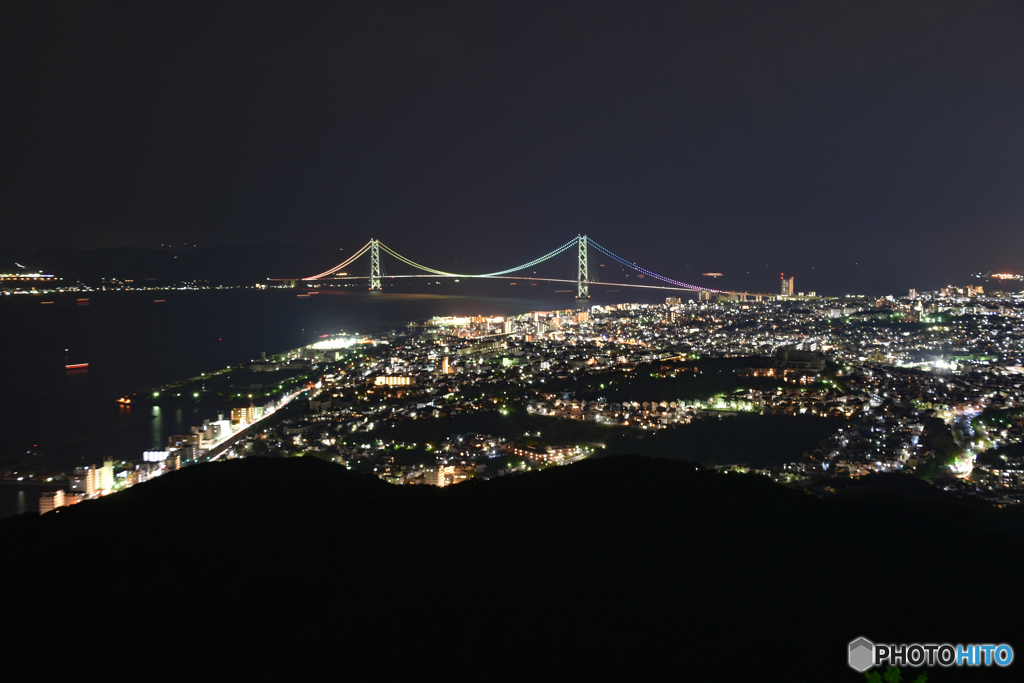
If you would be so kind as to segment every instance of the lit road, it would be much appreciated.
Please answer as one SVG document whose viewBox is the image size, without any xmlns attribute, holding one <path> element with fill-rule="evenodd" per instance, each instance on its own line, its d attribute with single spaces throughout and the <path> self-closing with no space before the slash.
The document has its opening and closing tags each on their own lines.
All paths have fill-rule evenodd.
<svg viewBox="0 0 1024 683">
<path fill-rule="evenodd" d="M 584 452 L 584 453 L 564 459 L 560 464 L 562 465 L 566 465 L 578 462 L 583 460 L 591 456 L 593 454 L 590 452 Z"/>
<path fill-rule="evenodd" d="M 242 438 L 249 429 L 257 425 L 264 420 L 276 414 L 295 398 L 309 389 L 303 388 L 284 397 L 277 408 L 254 421 L 241 427 L 236 431 L 212 445 L 208 450 L 209 455 L 207 462 L 212 462 L 218 460 L 228 446 Z"/>
</svg>

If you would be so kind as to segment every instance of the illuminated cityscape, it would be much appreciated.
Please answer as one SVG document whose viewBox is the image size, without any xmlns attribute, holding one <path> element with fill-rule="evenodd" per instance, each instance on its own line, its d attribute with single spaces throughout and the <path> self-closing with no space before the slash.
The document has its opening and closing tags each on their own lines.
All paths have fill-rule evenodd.
<svg viewBox="0 0 1024 683">
<path fill-rule="evenodd" d="M 0 543 L 9 669 L 34 662 L 36 677 L 94 669 L 184 677 L 331 676 L 357 680 L 397 679 L 432 671 L 488 678 L 771 680 L 906 683 L 1007 679 L 1024 644 L 1024 601 L 1012 580 L 1024 550 L 1024 3 L 1001 0 L 623 2 L 619 0 L 249 3 L 8 2 L 3 15 L 3 152 L 0 156 Z"/>
<path fill-rule="evenodd" d="M 762 474 L 782 483 L 823 491 L 830 481 L 886 472 L 918 472 L 952 495 L 970 495 L 997 505 L 1017 505 L 1024 494 L 1024 462 L 1019 448 L 1024 436 L 1024 297 L 1020 294 L 952 286 L 902 297 L 778 297 L 765 301 L 734 301 L 724 292 L 707 301 L 669 297 L 664 304 L 593 305 L 510 316 L 436 317 L 381 336 L 335 336 L 286 353 L 119 400 L 132 405 L 206 400 L 213 395 L 250 402 L 167 440 L 167 448 L 116 464 L 64 473 L 8 471 L 7 479 L 68 483 L 64 492 L 41 497 L 40 512 L 112 492 L 192 464 L 254 455 L 311 453 L 396 484 L 448 484 L 571 463 L 608 452 L 639 447 L 636 436 L 704 423 L 726 424 L 737 415 L 818 418 L 828 432 L 800 457 L 778 462 L 753 451 L 705 465 Z M 445 426 L 475 415 L 518 416 L 504 425 L 444 433 Z M 578 423 L 573 435 L 543 436 L 544 429 L 522 431 L 523 425 L 557 425 L 557 420 Z M 306 409 L 283 420 L 269 419 L 300 395 Z"/>
</svg>

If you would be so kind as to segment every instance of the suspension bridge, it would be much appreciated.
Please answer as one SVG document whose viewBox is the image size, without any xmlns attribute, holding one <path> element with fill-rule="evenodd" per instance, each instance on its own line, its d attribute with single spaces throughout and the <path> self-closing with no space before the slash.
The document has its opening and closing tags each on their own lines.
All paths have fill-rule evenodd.
<svg viewBox="0 0 1024 683">
<path fill-rule="evenodd" d="M 577 235 L 565 244 L 530 262 L 496 272 L 471 274 L 450 272 L 429 267 L 418 263 L 404 256 L 377 239 L 370 240 L 346 260 L 323 272 L 303 278 L 276 278 L 271 280 L 288 282 L 294 286 L 299 282 L 312 283 L 319 281 L 367 280 L 370 291 L 382 290 L 382 280 L 401 278 L 476 278 L 522 280 L 574 284 L 576 288 L 576 299 L 589 300 L 589 286 L 608 286 L 703 293 L 708 297 L 759 301 L 772 295 L 761 293 L 725 291 L 686 283 L 655 273 L 617 255 L 585 235 Z M 642 277 L 657 280 L 660 284 L 636 284 L 598 281 L 592 278 L 588 259 L 590 248 L 611 259 L 615 262 L 636 272 Z M 576 248 L 577 265 L 574 279 L 549 278 L 518 274 Z M 381 275 L 381 257 L 383 253 L 412 268 L 422 271 L 417 273 Z M 344 270 L 368 253 L 370 264 L 369 275 L 351 275 Z"/>
</svg>

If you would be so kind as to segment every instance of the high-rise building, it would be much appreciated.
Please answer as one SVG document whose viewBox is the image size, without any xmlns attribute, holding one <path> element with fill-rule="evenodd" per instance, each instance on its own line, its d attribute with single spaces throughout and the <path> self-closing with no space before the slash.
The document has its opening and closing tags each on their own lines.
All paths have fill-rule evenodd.
<svg viewBox="0 0 1024 683">
<path fill-rule="evenodd" d="M 104 461 L 103 467 L 97 470 L 98 477 L 97 486 L 101 491 L 109 491 L 113 489 L 114 480 L 113 465 L 113 461 Z"/>
<path fill-rule="evenodd" d="M 85 480 L 85 492 L 88 498 L 94 496 L 100 488 L 98 484 L 99 475 L 95 465 L 91 465 L 86 473 Z"/>
<path fill-rule="evenodd" d="M 65 495 L 63 490 L 45 491 L 40 494 L 39 503 L 39 514 L 41 515 L 65 505 Z"/>
<path fill-rule="evenodd" d="M 795 294 L 794 283 L 794 276 L 786 279 L 783 273 L 781 276 L 781 294 L 784 296 L 791 296 Z"/>
<path fill-rule="evenodd" d="M 502 334 L 511 334 L 513 330 L 513 322 L 511 318 L 505 318 L 502 322 Z"/>
</svg>

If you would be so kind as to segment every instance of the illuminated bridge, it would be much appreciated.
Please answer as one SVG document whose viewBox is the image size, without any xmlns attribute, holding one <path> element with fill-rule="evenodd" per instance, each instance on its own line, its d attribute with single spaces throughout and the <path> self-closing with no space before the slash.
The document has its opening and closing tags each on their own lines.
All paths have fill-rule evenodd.
<svg viewBox="0 0 1024 683">
<path fill-rule="evenodd" d="M 757 293 L 724 291 L 685 283 L 653 272 L 617 255 L 584 235 L 578 235 L 565 244 L 530 262 L 496 272 L 471 274 L 450 272 L 432 268 L 418 263 L 402 255 L 376 239 L 372 239 L 343 262 L 321 273 L 300 279 L 277 279 L 293 283 L 306 282 L 368 279 L 370 290 L 381 290 L 381 281 L 385 278 L 495 278 L 576 284 L 577 299 L 588 299 L 590 285 L 598 285 L 663 290 L 704 292 L 708 297 L 761 300 L 771 295 Z M 661 284 L 633 284 L 597 281 L 592 279 L 588 263 L 588 255 L 590 248 L 620 264 L 635 271 L 643 277 L 659 280 Z M 516 275 L 575 248 L 577 255 L 577 267 L 574 279 L 545 278 L 527 275 Z M 408 274 L 389 274 L 381 276 L 381 252 L 420 272 Z M 344 270 L 368 253 L 370 264 L 370 274 L 364 276 L 350 275 Z"/>
</svg>

